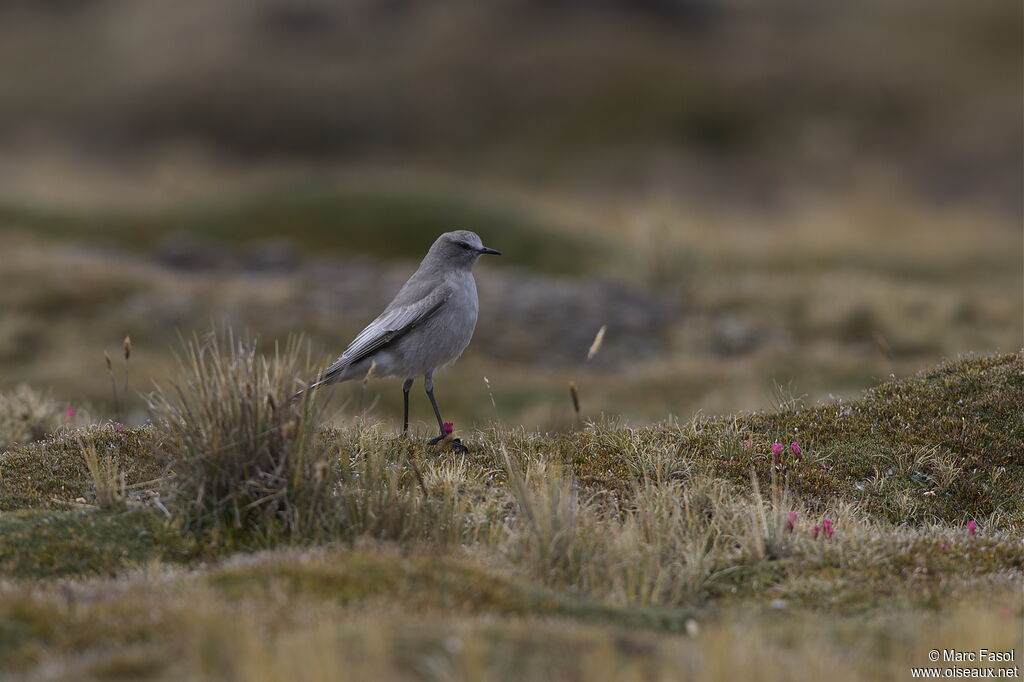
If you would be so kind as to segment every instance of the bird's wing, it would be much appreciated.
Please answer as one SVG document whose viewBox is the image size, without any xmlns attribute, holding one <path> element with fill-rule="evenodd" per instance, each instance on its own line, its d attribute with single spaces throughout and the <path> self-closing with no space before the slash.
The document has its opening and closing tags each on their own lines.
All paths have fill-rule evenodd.
<svg viewBox="0 0 1024 682">
<path fill-rule="evenodd" d="M 434 289 L 425 297 L 407 305 L 388 309 L 372 322 L 354 339 L 343 353 L 324 373 L 314 386 L 330 382 L 348 367 L 366 358 L 428 319 L 442 307 L 454 291 L 448 283 Z"/>
</svg>

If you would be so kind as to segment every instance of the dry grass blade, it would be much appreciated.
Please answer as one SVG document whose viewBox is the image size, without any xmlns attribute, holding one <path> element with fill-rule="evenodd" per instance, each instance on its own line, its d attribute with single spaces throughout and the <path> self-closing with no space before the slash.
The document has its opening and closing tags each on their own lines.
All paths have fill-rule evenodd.
<svg viewBox="0 0 1024 682">
<path fill-rule="evenodd" d="M 237 338 L 230 332 L 222 339 L 213 334 L 187 342 L 180 364 L 184 379 L 167 389 L 159 388 L 148 398 L 151 416 L 163 435 L 158 446 L 167 466 L 174 474 L 170 499 L 189 530 L 221 536 L 232 535 L 313 535 L 326 526 L 336 467 L 331 465 L 332 454 L 319 436 L 319 422 L 308 393 L 297 402 L 289 402 L 297 377 L 310 375 L 313 369 L 299 339 L 293 339 L 268 357 L 258 354 L 255 342 Z"/>
<path fill-rule="evenodd" d="M 577 422 L 581 421 L 581 412 L 579 394 L 578 389 L 575 382 L 570 382 L 569 387 L 570 395 L 574 410 L 575 415 Z"/>
<path fill-rule="evenodd" d="M 95 489 L 97 506 L 106 511 L 120 510 L 125 507 L 127 496 L 126 479 L 111 455 L 101 455 L 98 451 L 95 443 L 91 442 L 87 444 L 79 437 L 78 444 Z"/>
<path fill-rule="evenodd" d="M 587 361 L 591 360 L 599 351 L 603 343 L 604 337 L 607 329 L 607 325 L 602 325 L 598 331 L 593 342 L 589 348 L 587 355 Z"/>
</svg>

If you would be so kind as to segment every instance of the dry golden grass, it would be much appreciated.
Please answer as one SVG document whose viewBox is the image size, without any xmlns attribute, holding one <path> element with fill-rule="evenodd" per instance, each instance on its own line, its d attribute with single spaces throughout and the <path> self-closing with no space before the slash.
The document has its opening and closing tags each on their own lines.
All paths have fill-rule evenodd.
<svg viewBox="0 0 1024 682">
<path fill-rule="evenodd" d="M 167 499 L 180 513 L 181 524 L 197 535 L 213 534 L 222 543 L 234 533 L 257 529 L 260 535 L 315 537 L 328 523 L 325 517 L 338 472 L 320 438 L 318 418 L 308 395 L 292 399 L 305 377 L 314 377 L 315 369 L 307 347 L 296 338 L 267 356 L 259 354 L 254 340 L 237 337 L 230 331 L 222 337 L 214 333 L 187 341 L 181 360 L 181 381 L 157 389 L 147 397 L 152 421 L 161 435 L 153 446 L 158 459 L 164 462 L 172 482 Z"/>
<path fill-rule="evenodd" d="M 79 446 L 86 464 L 95 493 L 96 505 L 104 511 L 118 511 L 124 508 L 127 496 L 125 475 L 119 468 L 115 458 L 111 456 L 109 452 L 100 453 L 95 442 L 85 443 L 79 438 Z"/>
</svg>

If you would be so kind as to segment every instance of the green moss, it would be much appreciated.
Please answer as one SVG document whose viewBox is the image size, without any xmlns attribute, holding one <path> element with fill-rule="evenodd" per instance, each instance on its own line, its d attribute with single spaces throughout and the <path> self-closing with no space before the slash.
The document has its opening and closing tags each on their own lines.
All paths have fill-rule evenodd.
<svg viewBox="0 0 1024 682">
<path fill-rule="evenodd" d="M 0 454 L 0 511 L 31 508 L 38 509 L 61 508 L 80 498 L 90 502 L 94 500 L 95 492 L 81 450 L 78 438 L 87 445 L 95 445 L 99 453 L 110 453 L 129 484 L 150 481 L 160 476 L 161 470 L 152 453 L 152 444 L 156 434 L 151 428 L 120 430 L 107 426 L 79 432 L 66 433 L 44 441 L 23 446 Z"/>
<path fill-rule="evenodd" d="M 514 444 L 513 451 L 548 454 L 567 462 L 584 485 L 628 495 L 636 469 L 636 453 L 661 452 L 680 462 L 705 468 L 742 486 L 749 485 L 751 469 L 767 484 L 772 466 L 770 443 L 780 441 L 787 447 L 779 473 L 787 478 L 790 489 L 802 500 L 812 503 L 837 498 L 861 501 L 879 517 L 898 522 L 946 521 L 954 522 L 1001 513 L 1005 529 L 1024 527 L 1024 354 L 964 358 L 908 379 L 889 381 L 867 392 L 862 401 L 714 419 L 689 425 L 662 425 L 632 431 L 605 424 L 540 440 L 525 440 Z M 902 474 L 889 471 L 895 458 L 932 450 L 959 470 L 946 487 L 940 486 L 932 465 Z M 920 501 L 916 519 L 905 517 L 905 507 L 891 504 L 900 490 Z M 869 480 L 877 474 L 889 480 L 883 494 L 873 489 Z M 797 462 L 788 449 L 793 440 L 802 445 L 803 459 Z M 746 439 L 753 441 L 750 449 L 740 445 Z"/>
<path fill-rule="evenodd" d="M 155 516 L 145 512 L 110 514 L 93 511 L 57 512 L 53 511 L 19 511 L 0 513 L 0 575 L 19 578 L 41 578 L 70 575 L 114 575 L 131 565 L 156 559 L 181 558 L 185 544 Z"/>
</svg>

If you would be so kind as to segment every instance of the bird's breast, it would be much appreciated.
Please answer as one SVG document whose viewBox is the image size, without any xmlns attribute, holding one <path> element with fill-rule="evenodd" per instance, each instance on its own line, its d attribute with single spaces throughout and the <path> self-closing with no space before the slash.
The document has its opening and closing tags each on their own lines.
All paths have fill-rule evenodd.
<svg viewBox="0 0 1024 682">
<path fill-rule="evenodd" d="M 457 359 L 468 345 L 474 333 L 479 307 L 475 283 L 470 274 L 468 278 L 461 277 L 447 280 L 452 287 L 452 294 L 435 314 L 405 336 L 393 348 L 406 377 L 428 372 L 449 364 Z"/>
<path fill-rule="evenodd" d="M 453 292 L 451 297 L 442 308 L 439 318 L 443 319 L 445 324 L 453 334 L 453 337 L 463 338 L 467 345 L 475 329 L 479 308 L 478 296 L 475 281 L 470 273 L 466 273 L 453 281 Z"/>
</svg>

